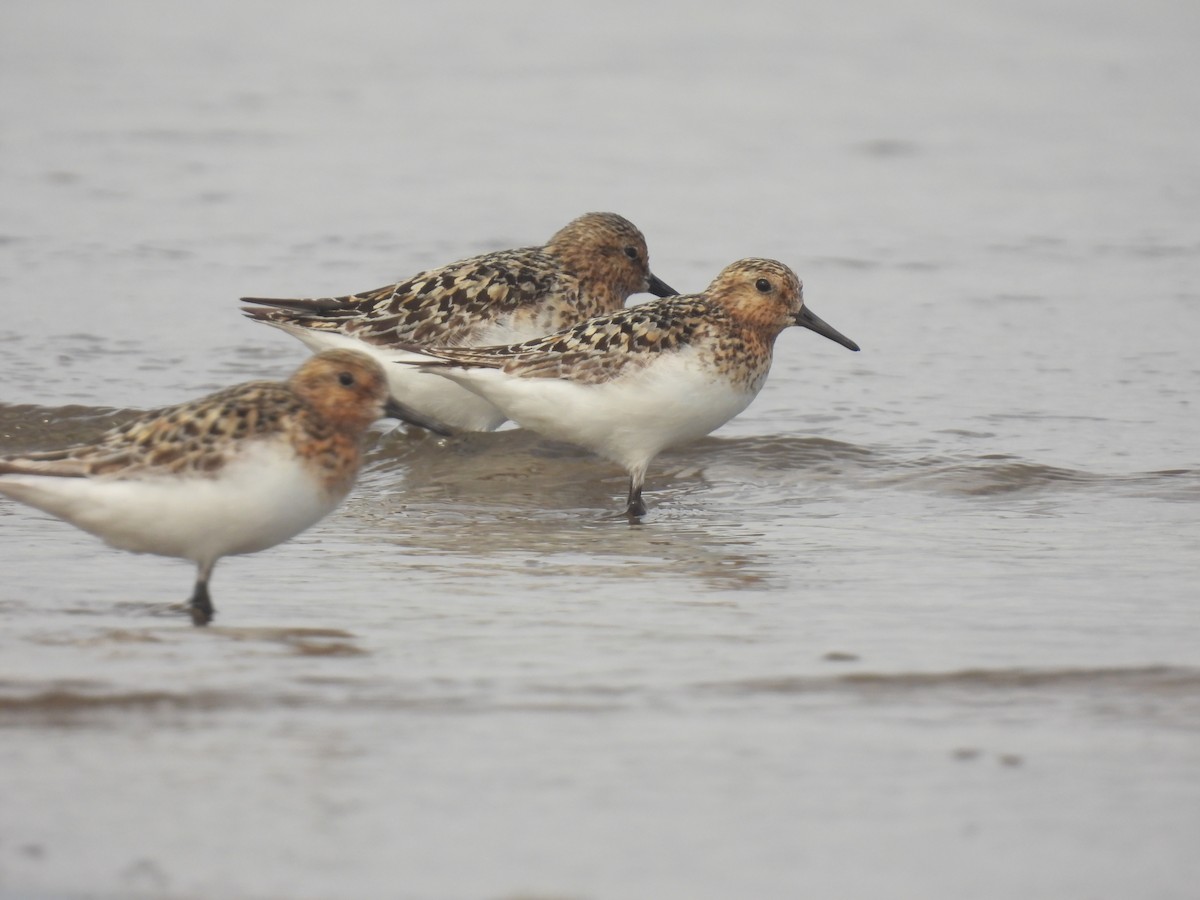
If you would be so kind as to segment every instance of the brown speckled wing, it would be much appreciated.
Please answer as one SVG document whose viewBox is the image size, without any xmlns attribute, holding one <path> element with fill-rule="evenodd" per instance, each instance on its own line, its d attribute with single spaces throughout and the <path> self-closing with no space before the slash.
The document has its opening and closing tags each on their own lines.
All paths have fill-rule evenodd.
<svg viewBox="0 0 1200 900">
<path fill-rule="evenodd" d="M 521 377 L 546 377 L 588 382 L 607 380 L 630 365 L 643 365 L 660 354 L 672 352 L 687 346 L 727 316 L 724 310 L 699 296 L 684 296 L 655 301 L 590 319 L 571 327 L 540 338 L 502 347 L 424 349 L 425 353 L 457 366 L 496 368 Z"/>
<path fill-rule="evenodd" d="M 95 443 L 57 450 L 26 454 L 18 458 L 0 461 L 0 472 L 78 477 L 107 475 L 121 472 L 134 476 L 148 474 L 201 474 L 218 470 L 225 462 L 221 445 L 275 431 L 281 419 L 301 413 L 305 406 L 286 385 L 269 382 L 255 382 L 227 389 L 199 400 L 146 413 L 105 433 Z"/>
<path fill-rule="evenodd" d="M 490 253 L 419 274 L 400 283 L 345 297 L 289 301 L 245 297 L 246 301 L 274 308 L 246 311 L 254 318 L 298 324 L 316 330 L 341 331 L 373 344 L 392 346 L 401 343 L 426 344 L 432 342 L 448 346 L 471 340 L 480 327 L 528 308 L 534 308 L 545 296 L 555 293 L 562 304 L 578 303 L 578 281 L 562 271 L 560 263 L 541 248 L 523 248 Z"/>
</svg>

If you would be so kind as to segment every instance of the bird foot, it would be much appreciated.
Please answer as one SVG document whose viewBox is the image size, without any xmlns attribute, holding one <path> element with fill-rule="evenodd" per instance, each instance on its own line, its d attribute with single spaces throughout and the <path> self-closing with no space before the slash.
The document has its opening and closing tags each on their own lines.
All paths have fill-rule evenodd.
<svg viewBox="0 0 1200 900">
<path fill-rule="evenodd" d="M 212 621 L 215 611 L 205 585 L 198 583 L 196 590 L 189 603 L 188 607 L 193 625 L 199 627 L 207 626 Z"/>
</svg>

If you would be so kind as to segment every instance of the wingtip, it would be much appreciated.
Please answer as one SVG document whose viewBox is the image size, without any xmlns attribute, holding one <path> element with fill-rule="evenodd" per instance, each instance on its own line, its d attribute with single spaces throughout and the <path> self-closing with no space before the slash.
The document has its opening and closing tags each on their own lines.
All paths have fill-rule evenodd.
<svg viewBox="0 0 1200 900">
<path fill-rule="evenodd" d="M 241 297 L 238 302 L 245 304 L 251 304 L 264 307 L 284 308 L 291 307 L 306 302 L 298 299 L 285 298 L 247 297 Z"/>
<path fill-rule="evenodd" d="M 86 469 L 80 465 L 67 462 L 60 462 L 56 464 L 48 461 L 34 460 L 19 458 L 0 459 L 0 476 L 14 475 L 19 476 L 39 476 L 69 478 L 85 477 L 87 473 Z"/>
<path fill-rule="evenodd" d="M 326 297 L 322 298 L 277 298 L 255 297 L 241 297 L 238 302 L 267 308 L 273 310 L 282 310 L 313 314 L 337 312 L 344 310 L 347 305 L 337 298 Z"/>
</svg>

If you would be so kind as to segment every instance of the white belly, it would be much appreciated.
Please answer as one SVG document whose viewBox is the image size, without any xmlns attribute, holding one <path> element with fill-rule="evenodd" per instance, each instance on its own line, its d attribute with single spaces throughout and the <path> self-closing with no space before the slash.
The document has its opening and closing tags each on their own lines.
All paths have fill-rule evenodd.
<svg viewBox="0 0 1200 900">
<path fill-rule="evenodd" d="M 160 476 L 140 479 L 72 478 L 32 475 L 0 475 L 0 492 L 65 520 L 121 549 L 184 558 L 201 564 L 223 556 L 255 552 L 285 541 L 317 522 L 338 504 L 343 497 L 328 495 L 290 452 L 281 452 L 278 445 L 252 446 L 239 461 L 232 462 L 215 477 Z"/>
<path fill-rule="evenodd" d="M 520 425 L 550 437 L 581 445 L 632 470 L 642 467 L 664 448 L 701 438 L 731 419 L 747 407 L 757 393 L 738 390 L 694 363 L 694 358 L 687 351 L 658 359 L 649 367 L 631 371 L 615 381 L 597 384 L 584 384 L 549 378 L 519 378 L 486 369 L 446 370 L 446 375 L 479 392 Z"/>
</svg>

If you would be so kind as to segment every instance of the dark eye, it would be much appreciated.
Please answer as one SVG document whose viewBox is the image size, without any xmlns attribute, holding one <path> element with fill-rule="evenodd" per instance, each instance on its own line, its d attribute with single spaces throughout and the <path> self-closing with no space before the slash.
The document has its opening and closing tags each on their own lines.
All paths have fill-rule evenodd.
<svg viewBox="0 0 1200 900">
<path fill-rule="evenodd" d="M 769 280 L 765 278 L 759 278 L 754 285 L 759 292 L 768 293 L 771 289 L 771 284 Z"/>
<path fill-rule="evenodd" d="M 639 259 L 639 255 L 637 249 L 631 246 L 624 248 L 625 255 L 630 259 L 636 261 Z"/>
<path fill-rule="evenodd" d="M 341 385 L 348 387 L 354 384 L 355 379 L 352 373 L 345 371 L 338 374 L 338 379 Z"/>
</svg>

